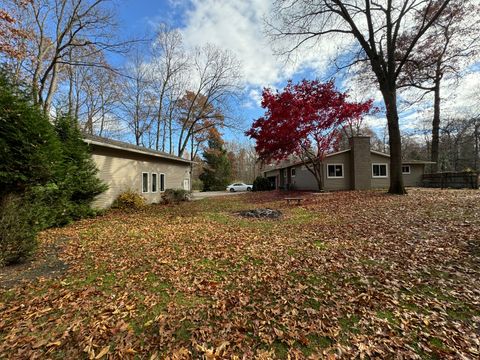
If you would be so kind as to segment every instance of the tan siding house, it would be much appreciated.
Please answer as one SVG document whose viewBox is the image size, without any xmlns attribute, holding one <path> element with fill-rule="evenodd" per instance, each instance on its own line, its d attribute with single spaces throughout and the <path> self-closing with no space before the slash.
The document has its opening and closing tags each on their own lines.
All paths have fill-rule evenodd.
<svg viewBox="0 0 480 360">
<path fill-rule="evenodd" d="M 83 140 L 89 145 L 94 162 L 99 170 L 98 175 L 109 187 L 107 191 L 98 196 L 92 206 L 100 208 L 108 208 L 121 193 L 127 190 L 131 190 L 138 193 L 144 197 L 148 203 L 156 203 L 160 201 L 162 193 L 168 188 L 191 190 L 191 161 L 182 158 L 161 152 L 117 141 L 94 136 L 86 135 Z"/>
<path fill-rule="evenodd" d="M 324 189 L 328 191 L 345 190 L 359 190 L 381 188 L 388 188 L 390 180 L 390 155 L 371 150 L 369 137 L 358 136 L 351 138 L 351 145 L 350 149 L 330 154 L 326 156 L 323 162 L 323 177 Z M 264 169 L 264 174 L 275 188 L 286 189 L 306 190 L 317 191 L 318 187 L 315 178 L 302 162 L 293 163 L 280 165 L 272 169 Z M 425 165 L 432 162 L 413 160 L 403 162 L 402 169 L 405 186 L 420 186 L 425 169 Z"/>
</svg>

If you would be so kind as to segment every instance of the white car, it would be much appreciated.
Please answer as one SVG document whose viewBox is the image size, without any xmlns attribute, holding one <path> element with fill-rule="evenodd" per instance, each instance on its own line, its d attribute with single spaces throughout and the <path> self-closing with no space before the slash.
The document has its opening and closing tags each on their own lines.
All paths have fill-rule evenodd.
<svg viewBox="0 0 480 360">
<path fill-rule="evenodd" d="M 242 191 L 251 191 L 253 187 L 253 185 L 250 185 L 242 183 L 235 183 L 228 186 L 227 186 L 226 190 L 231 192 Z"/>
</svg>

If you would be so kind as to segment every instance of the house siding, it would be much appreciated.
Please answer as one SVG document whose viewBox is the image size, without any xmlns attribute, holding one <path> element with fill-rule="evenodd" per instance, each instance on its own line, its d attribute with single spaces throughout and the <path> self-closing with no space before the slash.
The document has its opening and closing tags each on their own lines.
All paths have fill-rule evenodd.
<svg viewBox="0 0 480 360">
<path fill-rule="evenodd" d="M 350 152 L 343 153 L 327 157 L 323 162 L 324 163 L 323 168 L 324 189 L 328 191 L 345 190 L 351 189 L 352 185 L 352 169 L 350 157 Z M 327 175 L 328 164 L 343 164 L 344 168 L 344 178 L 328 178 Z"/>
<path fill-rule="evenodd" d="M 369 169 L 369 173 L 371 178 L 371 188 L 376 189 L 381 189 L 388 188 L 390 184 L 390 157 L 381 155 L 375 153 L 371 153 L 371 161 Z M 373 172 L 372 170 L 373 164 L 387 164 L 387 177 L 383 178 L 379 178 L 373 177 Z"/>
<path fill-rule="evenodd" d="M 351 190 L 361 185 L 353 183 L 354 171 L 352 164 L 352 156 L 350 151 L 345 152 L 326 157 L 323 163 L 323 172 L 324 188 L 326 191 Z M 295 165 L 289 167 L 266 171 L 265 170 L 264 177 L 276 177 L 277 188 L 286 189 L 287 183 L 292 185 L 295 190 L 317 191 L 318 188 L 316 180 L 312 173 L 303 165 Z M 357 167 L 357 172 L 361 171 L 364 177 L 368 174 L 368 182 L 364 178 L 361 183 L 362 188 L 366 183 L 370 183 L 368 189 L 385 189 L 389 187 L 390 183 L 390 158 L 387 156 L 371 152 L 368 163 L 362 162 L 361 167 Z M 425 168 L 424 164 L 415 164 L 403 163 L 410 166 L 410 174 L 403 174 L 404 185 L 408 187 L 418 186 L 422 186 L 422 178 Z M 327 178 L 328 164 L 343 164 L 344 168 L 344 178 Z M 373 177 L 372 164 L 387 164 L 387 177 L 383 178 L 377 178 Z M 292 167 L 296 169 L 296 177 L 290 177 Z M 287 169 L 288 177 L 284 176 L 284 169 Z"/>
<path fill-rule="evenodd" d="M 138 154 L 127 151 L 107 148 L 95 145 L 91 145 L 92 157 L 99 171 L 97 176 L 109 186 L 108 190 L 97 197 L 93 204 L 94 207 L 105 208 L 109 207 L 118 196 L 123 192 L 127 190 L 132 190 L 138 193 L 144 197 L 148 203 L 156 203 L 160 201 L 162 193 L 158 185 L 157 193 L 151 193 L 151 173 L 165 174 L 165 188 L 183 189 L 184 180 L 188 180 L 189 189 L 191 185 L 190 176 L 190 164 L 177 161 L 164 159 L 153 156 Z M 149 193 L 142 193 L 142 173 L 149 173 Z"/>
<path fill-rule="evenodd" d="M 421 186 L 422 184 L 422 178 L 424 173 L 425 165 L 423 164 L 403 164 L 405 165 L 409 165 L 410 167 L 410 174 L 403 174 L 404 184 L 405 186 L 412 187 Z"/>
<path fill-rule="evenodd" d="M 298 166 L 294 166 L 296 170 L 296 175 L 293 179 L 293 185 L 295 189 L 300 190 L 306 190 L 313 191 L 318 190 L 316 178 L 313 175 L 306 167 L 301 165 L 296 165 Z"/>
</svg>

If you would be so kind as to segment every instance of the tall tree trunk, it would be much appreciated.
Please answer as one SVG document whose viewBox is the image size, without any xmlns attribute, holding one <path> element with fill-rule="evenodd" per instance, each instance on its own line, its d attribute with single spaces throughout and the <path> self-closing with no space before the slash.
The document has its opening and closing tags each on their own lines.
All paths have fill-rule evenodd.
<svg viewBox="0 0 480 360">
<path fill-rule="evenodd" d="M 73 97 L 74 97 L 73 93 L 74 83 L 72 71 L 71 67 L 69 67 L 68 70 L 69 82 L 68 101 L 68 110 L 67 112 L 69 117 L 73 117 L 74 101 Z"/>
<path fill-rule="evenodd" d="M 323 170 L 322 162 L 317 163 L 319 164 L 314 163 L 317 162 L 314 160 L 308 159 L 305 161 L 310 162 L 311 165 L 309 165 L 305 164 L 308 171 L 311 172 L 315 179 L 317 183 L 318 191 L 322 192 L 324 191 L 323 174 L 322 168 Z"/>
<path fill-rule="evenodd" d="M 475 142 L 475 148 L 474 163 L 474 167 L 477 172 L 479 170 L 479 166 L 480 148 L 479 150 L 480 144 L 480 119 L 476 119 L 475 122 L 474 132 Z"/>
<path fill-rule="evenodd" d="M 54 95 L 57 89 L 58 71 L 58 63 L 55 63 L 52 69 L 52 75 L 46 98 L 43 104 L 43 107 L 44 113 L 48 115 L 50 111 L 51 105 L 53 99 L 53 95 Z"/>
<path fill-rule="evenodd" d="M 386 113 L 389 136 L 390 158 L 390 182 L 389 193 L 402 195 L 407 193 L 405 191 L 402 173 L 401 138 L 398 113 L 396 101 L 396 90 L 394 85 L 385 89 L 381 89 L 386 107 Z"/>
<path fill-rule="evenodd" d="M 436 173 L 438 172 L 439 150 L 439 143 L 440 121 L 440 82 L 441 80 L 440 71 L 438 67 L 437 68 L 435 80 L 434 97 L 434 110 L 432 124 L 432 133 L 431 156 L 431 161 L 435 163 L 432 165 L 432 172 Z"/>
</svg>

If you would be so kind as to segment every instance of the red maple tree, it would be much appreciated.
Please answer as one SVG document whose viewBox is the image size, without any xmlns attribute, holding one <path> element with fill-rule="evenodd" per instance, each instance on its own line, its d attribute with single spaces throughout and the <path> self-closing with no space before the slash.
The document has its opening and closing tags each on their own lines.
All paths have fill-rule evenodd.
<svg viewBox="0 0 480 360">
<path fill-rule="evenodd" d="M 336 90 L 333 80 L 323 83 L 316 80 L 304 80 L 297 84 L 293 84 L 290 80 L 282 91 L 274 91 L 268 88 L 263 89 L 262 107 L 267 110 L 264 116 L 256 120 L 246 134 L 257 142 L 255 148 L 259 157 L 263 162 L 280 161 L 293 156 L 298 156 L 316 179 L 319 190 L 323 190 L 323 179 L 322 162 L 326 154 L 337 149 L 342 124 L 348 121 L 357 121 L 372 110 L 373 99 L 365 102 L 351 102 L 347 101 L 348 94 Z"/>
</svg>

